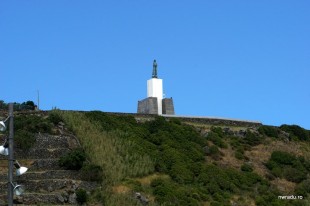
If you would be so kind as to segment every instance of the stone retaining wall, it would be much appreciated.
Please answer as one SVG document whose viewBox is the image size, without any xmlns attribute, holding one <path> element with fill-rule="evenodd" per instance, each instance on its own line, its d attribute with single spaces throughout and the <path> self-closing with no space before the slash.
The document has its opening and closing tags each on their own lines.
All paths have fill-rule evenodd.
<svg viewBox="0 0 310 206">
<path fill-rule="evenodd" d="M 82 173 L 78 171 L 65 170 L 59 166 L 58 162 L 60 157 L 66 154 L 73 149 L 79 147 L 79 143 L 75 136 L 69 134 L 63 135 L 37 134 L 35 135 L 36 141 L 31 149 L 23 150 L 16 148 L 14 152 L 15 159 L 19 160 L 22 165 L 28 167 L 28 171 L 21 176 L 14 176 L 14 182 L 25 185 L 26 191 L 22 196 L 15 196 L 13 200 L 25 205 L 39 205 L 43 204 L 54 205 L 61 205 L 66 204 L 73 205 L 77 205 L 76 198 L 76 189 L 83 189 L 89 192 L 95 189 L 99 184 L 95 182 L 83 181 Z M 4 204 L 5 205 L 7 189 L 7 171 L 0 173 L 0 206 Z M 7 160 L 7 156 L 0 156 L 1 161 Z"/>
<path fill-rule="evenodd" d="M 27 193 L 36 192 L 56 192 L 61 190 L 64 191 L 73 191 L 73 192 L 80 188 L 90 191 L 97 187 L 97 183 L 95 182 L 87 182 L 79 180 L 65 179 L 45 179 L 41 180 L 18 180 L 18 184 L 21 184 L 26 185 Z M 7 191 L 7 183 L 5 182 L 0 182 L 0 193 L 3 193 Z"/>
</svg>

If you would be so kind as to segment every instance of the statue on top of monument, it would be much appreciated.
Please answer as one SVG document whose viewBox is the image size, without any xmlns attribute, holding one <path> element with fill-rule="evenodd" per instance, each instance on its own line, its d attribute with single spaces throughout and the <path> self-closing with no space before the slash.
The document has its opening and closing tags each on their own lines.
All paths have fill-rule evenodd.
<svg viewBox="0 0 310 206">
<path fill-rule="evenodd" d="M 152 78 L 158 78 L 157 75 L 157 64 L 155 59 L 153 62 L 153 67 Z"/>
</svg>

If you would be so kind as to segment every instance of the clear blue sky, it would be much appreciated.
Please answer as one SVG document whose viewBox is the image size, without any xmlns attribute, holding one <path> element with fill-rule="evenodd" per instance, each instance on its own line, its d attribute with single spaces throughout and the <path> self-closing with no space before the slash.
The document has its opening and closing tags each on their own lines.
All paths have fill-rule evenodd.
<svg viewBox="0 0 310 206">
<path fill-rule="evenodd" d="M 132 0 L 112 1 L 96 0 L 88 1 L 58 0 L 0 1 L 0 75 L 2 86 L 0 98 L 6 102 L 22 102 L 28 100 L 37 101 L 37 90 L 40 90 L 40 108 L 48 111 L 54 107 L 69 110 L 99 110 L 111 112 L 137 112 L 137 101 L 146 97 L 146 82 L 151 76 L 153 58 L 158 61 L 158 76 L 163 79 L 166 97 L 173 97 L 177 114 L 182 115 L 212 116 L 261 121 L 268 125 L 295 124 L 310 129 L 310 1 L 306 0 L 272 0 L 251 1 L 245 0 L 196 0 L 192 1 L 178 0 Z"/>
</svg>

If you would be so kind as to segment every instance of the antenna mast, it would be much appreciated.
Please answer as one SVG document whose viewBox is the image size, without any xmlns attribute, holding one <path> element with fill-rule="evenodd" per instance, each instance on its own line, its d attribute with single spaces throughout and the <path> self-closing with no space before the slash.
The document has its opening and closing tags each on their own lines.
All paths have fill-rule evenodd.
<svg viewBox="0 0 310 206">
<path fill-rule="evenodd" d="M 37 105 L 38 103 L 37 107 L 38 111 L 40 107 L 39 106 L 40 103 L 39 102 L 40 98 L 39 100 L 39 90 L 37 90 Z"/>
</svg>

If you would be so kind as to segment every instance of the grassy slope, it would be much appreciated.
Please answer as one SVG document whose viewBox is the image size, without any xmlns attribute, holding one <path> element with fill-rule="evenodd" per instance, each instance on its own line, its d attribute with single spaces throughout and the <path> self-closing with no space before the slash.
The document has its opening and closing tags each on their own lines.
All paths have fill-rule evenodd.
<svg viewBox="0 0 310 206">
<path fill-rule="evenodd" d="M 103 167 L 105 180 L 102 184 L 102 188 L 95 192 L 92 197 L 92 202 L 102 202 L 108 205 L 141 205 L 132 197 L 133 192 L 140 192 L 150 199 L 150 205 L 156 204 L 169 205 L 229 205 L 233 202 L 243 205 L 309 205 L 309 198 L 303 193 L 306 199 L 300 201 L 278 200 L 278 195 L 297 195 L 300 187 L 305 185 L 309 179 L 298 182 L 289 181 L 284 177 L 274 176 L 278 173 L 272 173 L 265 165 L 274 150 L 286 151 L 296 156 L 304 156 L 309 162 L 310 152 L 309 141 L 287 141 L 285 137 L 273 138 L 259 136 L 256 131 L 249 132 L 248 136 L 241 138 L 231 134 L 226 134 L 220 129 L 215 129 L 211 132 L 212 128 L 207 125 L 198 125 L 194 127 L 183 124 L 177 120 L 168 122 L 161 118 L 151 122 L 137 123 L 133 117 L 127 116 L 118 117 L 99 112 L 82 113 L 53 111 L 63 118 L 67 126 L 76 134 L 87 153 L 90 161 Z M 232 132 L 247 128 L 231 128 Z M 211 150 L 206 153 L 204 149 L 205 145 Z M 309 177 L 309 169 L 305 171 Z M 285 168 L 289 166 L 276 165 Z M 248 171 L 249 166 L 252 171 Z"/>
</svg>

